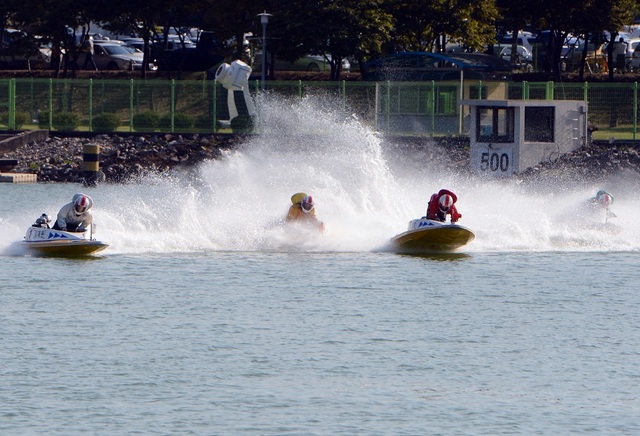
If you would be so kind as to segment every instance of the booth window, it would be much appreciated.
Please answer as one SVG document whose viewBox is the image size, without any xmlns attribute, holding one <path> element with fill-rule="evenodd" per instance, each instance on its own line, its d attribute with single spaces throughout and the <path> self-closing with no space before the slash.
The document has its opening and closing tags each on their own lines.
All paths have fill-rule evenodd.
<svg viewBox="0 0 640 436">
<path fill-rule="evenodd" d="M 476 137 L 478 142 L 509 143 L 514 143 L 514 108 L 510 107 L 505 108 L 489 107 L 477 107 Z"/>
<path fill-rule="evenodd" d="M 554 131 L 555 109 L 554 107 L 525 107 L 524 134 L 524 142 L 554 142 Z"/>
</svg>

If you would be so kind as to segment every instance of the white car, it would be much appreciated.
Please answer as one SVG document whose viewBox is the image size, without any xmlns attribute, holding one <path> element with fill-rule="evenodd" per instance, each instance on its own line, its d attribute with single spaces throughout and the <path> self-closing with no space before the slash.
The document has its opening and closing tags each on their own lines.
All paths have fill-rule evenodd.
<svg viewBox="0 0 640 436">
<path fill-rule="evenodd" d="M 640 67 L 640 39 L 634 39 L 627 41 L 628 44 L 626 58 L 626 62 L 629 67 L 635 70 Z"/>
<path fill-rule="evenodd" d="M 143 55 L 141 51 L 123 45 L 118 43 L 112 43 L 94 42 L 94 60 L 99 70 L 138 70 L 142 69 Z M 157 70 L 155 64 L 150 63 L 148 70 Z"/>
</svg>

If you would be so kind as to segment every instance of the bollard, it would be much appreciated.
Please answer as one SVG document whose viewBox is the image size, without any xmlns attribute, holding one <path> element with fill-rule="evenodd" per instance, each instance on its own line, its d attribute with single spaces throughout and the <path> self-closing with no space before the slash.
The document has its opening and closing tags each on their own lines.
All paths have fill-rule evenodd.
<svg viewBox="0 0 640 436">
<path fill-rule="evenodd" d="M 100 155 L 99 150 L 99 146 L 94 144 L 85 144 L 83 147 L 83 166 L 84 178 L 83 182 L 85 186 L 96 186 L 98 182 L 104 181 L 105 177 L 104 173 L 101 172 L 99 166 Z"/>
</svg>

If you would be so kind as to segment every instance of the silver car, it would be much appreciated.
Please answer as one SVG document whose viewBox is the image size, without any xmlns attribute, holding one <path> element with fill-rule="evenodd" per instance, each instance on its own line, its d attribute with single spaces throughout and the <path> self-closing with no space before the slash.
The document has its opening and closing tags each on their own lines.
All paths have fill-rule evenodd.
<svg viewBox="0 0 640 436">
<path fill-rule="evenodd" d="M 142 69 L 143 55 L 141 51 L 116 43 L 110 43 L 94 42 L 94 60 L 99 70 L 138 70 Z M 158 68 L 150 62 L 148 70 L 154 70 Z"/>
</svg>

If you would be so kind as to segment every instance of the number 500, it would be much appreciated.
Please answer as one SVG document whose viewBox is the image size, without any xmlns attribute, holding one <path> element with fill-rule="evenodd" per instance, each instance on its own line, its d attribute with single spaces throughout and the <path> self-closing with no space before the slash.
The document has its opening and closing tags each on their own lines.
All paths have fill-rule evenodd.
<svg viewBox="0 0 640 436">
<path fill-rule="evenodd" d="M 481 155 L 480 165 L 480 169 L 484 171 L 488 170 L 492 171 L 496 171 L 507 172 L 509 169 L 509 155 L 506 153 L 498 154 L 500 153 L 495 153 L 483 152 Z"/>
</svg>

